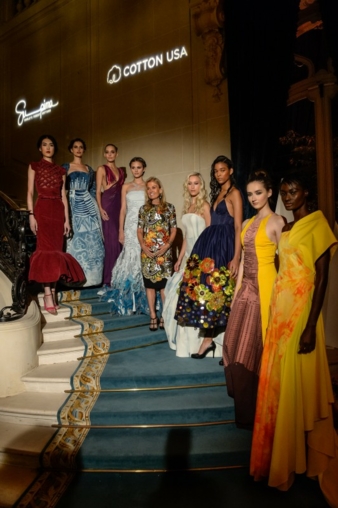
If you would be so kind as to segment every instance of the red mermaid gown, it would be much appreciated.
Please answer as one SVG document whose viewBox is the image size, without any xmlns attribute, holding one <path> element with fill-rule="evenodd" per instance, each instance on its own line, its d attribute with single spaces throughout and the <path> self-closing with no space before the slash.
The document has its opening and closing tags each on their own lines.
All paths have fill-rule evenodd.
<svg viewBox="0 0 338 508">
<path fill-rule="evenodd" d="M 29 280 L 34 280 L 43 283 L 51 283 L 62 279 L 66 282 L 72 282 L 77 283 L 85 280 L 84 272 L 79 264 L 71 254 L 63 252 L 65 214 L 64 213 L 64 205 L 61 198 L 61 191 L 63 183 L 63 176 L 66 172 L 65 169 L 55 164 L 44 159 L 39 160 L 41 161 L 31 163 L 31 167 L 35 172 L 35 186 L 38 194 L 38 198 L 34 208 L 34 214 L 38 224 L 37 237 L 37 245 L 36 250 L 31 256 L 30 261 Z"/>
</svg>

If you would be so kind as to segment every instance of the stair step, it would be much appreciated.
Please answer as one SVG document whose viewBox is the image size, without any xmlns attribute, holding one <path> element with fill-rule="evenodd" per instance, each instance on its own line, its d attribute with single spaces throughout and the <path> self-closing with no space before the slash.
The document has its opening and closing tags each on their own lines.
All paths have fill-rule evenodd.
<svg viewBox="0 0 338 508">
<path fill-rule="evenodd" d="M 79 360 L 54 364 L 41 365 L 34 369 L 24 376 L 23 375 L 22 380 L 25 384 L 27 391 L 34 392 L 46 392 L 61 393 L 71 388 L 71 378 L 80 364 Z"/>
<path fill-rule="evenodd" d="M 234 419 L 233 399 L 228 397 L 225 386 L 208 388 L 159 391 L 135 392 L 117 392 L 101 393 L 90 414 L 91 425 L 147 425 L 218 422 Z"/>
<path fill-rule="evenodd" d="M 180 358 L 176 357 L 175 352 L 170 350 L 167 343 L 152 345 L 147 347 L 110 355 L 108 362 L 101 376 L 100 381 L 101 389 L 118 388 L 141 388 L 191 386 L 209 384 L 225 384 L 224 370 L 218 364 L 219 358 L 206 358 L 202 360 L 193 360 L 189 358 Z M 152 358 L 152 362 L 148 362 L 150 353 Z"/>
<path fill-rule="evenodd" d="M 80 338 L 74 338 L 70 339 L 49 342 L 42 344 L 37 353 L 39 360 L 39 365 L 51 364 L 65 362 L 71 362 L 75 361 L 84 354 L 85 350 L 85 346 Z"/>
<path fill-rule="evenodd" d="M 23 392 L 17 395 L 0 399 L 0 422 L 6 422 L 27 425 L 50 426 L 57 423 L 57 415 L 58 411 L 68 396 L 66 393 L 51 393 Z"/>
<path fill-rule="evenodd" d="M 248 465 L 249 461 L 251 441 L 251 433 L 247 431 L 239 431 L 233 424 L 204 427 L 199 427 L 140 429 L 91 429 L 86 438 L 81 448 L 81 452 L 78 456 L 78 467 L 85 470 L 90 469 L 112 470 L 116 469 L 127 470 L 147 470 L 166 469 L 174 467 L 178 469 L 219 467 Z"/>
<path fill-rule="evenodd" d="M 45 343 L 55 341 L 66 340 L 72 338 L 76 335 L 80 335 L 82 329 L 81 325 L 70 320 L 63 320 L 55 322 L 49 322 L 42 328 L 43 336 L 43 342 Z"/>
<path fill-rule="evenodd" d="M 51 427 L 31 425 L 22 425 L 10 422 L 0 422 L 0 448 L 1 480 L 3 473 L 3 464 L 15 465 L 19 465 L 25 468 L 38 468 L 40 465 L 40 454 L 55 433 L 55 429 Z"/>
<path fill-rule="evenodd" d="M 12 508 L 25 490 L 27 490 L 40 471 L 36 468 L 28 468 L 10 465 L 5 465 L 1 464 L 0 489 L 1 508 Z"/>
</svg>

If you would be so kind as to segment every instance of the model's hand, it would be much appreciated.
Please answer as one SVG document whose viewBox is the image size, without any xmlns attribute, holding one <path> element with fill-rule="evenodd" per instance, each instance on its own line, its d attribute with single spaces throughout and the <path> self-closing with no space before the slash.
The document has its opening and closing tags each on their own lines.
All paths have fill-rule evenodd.
<svg viewBox="0 0 338 508">
<path fill-rule="evenodd" d="M 153 253 L 144 243 L 141 247 L 142 251 L 146 254 L 147 257 L 151 258 L 155 258 L 157 255 L 157 253 Z"/>
<path fill-rule="evenodd" d="M 119 237 L 118 239 L 121 244 L 124 245 L 125 239 L 124 231 L 123 230 L 119 232 Z"/>
<path fill-rule="evenodd" d="M 174 267 L 174 271 L 177 272 L 180 270 L 181 263 L 182 262 L 178 260 L 175 264 Z"/>
<path fill-rule="evenodd" d="M 38 230 L 38 225 L 36 220 L 34 216 L 35 215 L 29 215 L 29 222 L 30 228 L 34 235 L 36 235 Z"/>
<path fill-rule="evenodd" d="M 109 217 L 106 211 L 102 209 L 101 208 L 100 213 L 102 220 L 107 221 L 109 220 Z"/>
<path fill-rule="evenodd" d="M 69 236 L 71 229 L 70 225 L 68 221 L 65 221 L 64 226 L 64 234 L 67 238 Z"/>
<path fill-rule="evenodd" d="M 315 349 L 316 345 L 316 326 L 313 326 L 307 325 L 304 330 L 300 338 L 299 344 L 299 348 L 298 353 L 301 354 L 306 354 L 311 352 Z"/>
<path fill-rule="evenodd" d="M 162 256 L 169 250 L 170 246 L 169 244 L 164 244 L 160 249 L 156 251 L 156 257 L 160 257 Z"/>
<path fill-rule="evenodd" d="M 232 277 L 235 278 L 237 277 L 239 268 L 240 261 L 235 259 L 233 259 L 229 262 L 228 267 L 229 269 Z"/>
</svg>

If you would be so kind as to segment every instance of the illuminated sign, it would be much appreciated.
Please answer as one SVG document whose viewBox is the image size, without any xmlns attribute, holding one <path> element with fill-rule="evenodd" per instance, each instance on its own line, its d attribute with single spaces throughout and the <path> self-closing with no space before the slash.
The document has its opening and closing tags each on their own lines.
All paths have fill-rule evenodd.
<svg viewBox="0 0 338 508">
<path fill-rule="evenodd" d="M 188 55 L 188 54 L 184 46 L 180 48 L 172 49 L 172 50 L 149 57 L 130 64 L 123 67 L 115 64 L 108 72 L 107 79 L 108 84 L 114 84 L 120 81 L 123 77 L 126 78 L 137 74 L 143 72 L 147 71 L 156 67 L 162 66 L 165 62 L 169 63 L 173 61 L 178 60 Z"/>
<path fill-rule="evenodd" d="M 53 103 L 53 100 L 49 100 L 47 101 L 44 99 L 39 108 L 31 112 L 27 112 L 26 107 L 26 100 L 21 100 L 16 104 L 15 109 L 16 114 L 17 112 L 18 118 L 17 122 L 20 127 L 24 122 L 29 121 L 33 119 L 39 118 L 41 119 L 43 115 L 50 113 L 52 109 L 58 106 L 59 102 Z"/>
</svg>

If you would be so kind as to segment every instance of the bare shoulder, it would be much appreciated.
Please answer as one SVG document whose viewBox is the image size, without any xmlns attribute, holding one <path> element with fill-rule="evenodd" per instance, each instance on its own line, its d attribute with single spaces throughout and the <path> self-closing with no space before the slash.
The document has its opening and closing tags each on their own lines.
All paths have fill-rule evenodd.
<svg viewBox="0 0 338 508">
<path fill-rule="evenodd" d="M 202 208 L 203 213 L 209 213 L 210 211 L 210 204 L 206 201 L 204 201 Z"/>
<path fill-rule="evenodd" d="M 248 223 L 250 219 L 245 219 L 247 220 L 243 221 L 242 226 L 242 231 Z"/>
<path fill-rule="evenodd" d="M 273 213 L 271 216 L 270 221 L 273 226 L 279 229 L 283 228 L 285 224 L 286 221 L 284 217 L 280 215 Z"/>
</svg>

